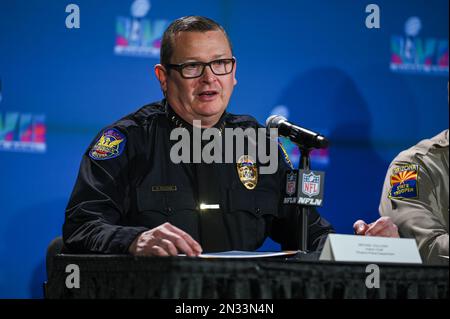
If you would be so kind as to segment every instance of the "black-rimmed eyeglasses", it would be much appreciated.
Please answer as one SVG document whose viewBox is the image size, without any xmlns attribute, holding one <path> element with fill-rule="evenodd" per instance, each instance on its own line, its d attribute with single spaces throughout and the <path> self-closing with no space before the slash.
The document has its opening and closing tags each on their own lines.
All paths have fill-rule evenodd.
<svg viewBox="0 0 450 319">
<path fill-rule="evenodd" d="M 199 77 L 203 75 L 206 66 L 209 66 L 212 72 L 216 75 L 223 75 L 230 74 L 233 70 L 235 62 L 235 58 L 229 58 L 225 59 L 219 59 L 211 61 L 207 63 L 201 62 L 190 62 L 179 64 L 166 64 L 165 66 L 168 68 L 172 68 L 176 70 L 180 73 L 183 78 L 190 79 Z"/>
</svg>

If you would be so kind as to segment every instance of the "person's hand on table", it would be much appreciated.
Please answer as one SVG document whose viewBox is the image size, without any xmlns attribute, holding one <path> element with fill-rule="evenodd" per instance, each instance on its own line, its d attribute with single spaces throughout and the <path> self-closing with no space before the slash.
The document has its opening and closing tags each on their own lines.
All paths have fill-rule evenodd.
<svg viewBox="0 0 450 319">
<path fill-rule="evenodd" d="M 136 238 L 130 246 L 129 249 L 130 254 L 138 256 L 176 256 L 180 253 L 189 256 L 198 256 L 202 251 L 201 246 L 188 234 L 182 230 L 168 223 L 166 223 L 142 233 Z"/>
<path fill-rule="evenodd" d="M 378 218 L 375 222 L 368 224 L 365 221 L 361 220 L 356 221 L 353 226 L 356 235 L 375 236 L 388 237 L 395 238 L 399 238 L 398 227 L 393 222 L 390 217 L 385 216 Z"/>
</svg>

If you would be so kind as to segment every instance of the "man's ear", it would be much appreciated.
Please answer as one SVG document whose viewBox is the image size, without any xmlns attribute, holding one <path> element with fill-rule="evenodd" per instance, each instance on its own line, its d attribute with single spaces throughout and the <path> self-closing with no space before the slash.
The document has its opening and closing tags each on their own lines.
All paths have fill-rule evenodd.
<svg viewBox="0 0 450 319">
<path fill-rule="evenodd" d="M 154 68 L 154 71 L 157 78 L 160 83 L 161 90 L 165 93 L 167 90 L 167 71 L 164 66 L 160 64 L 156 64 Z"/>
</svg>

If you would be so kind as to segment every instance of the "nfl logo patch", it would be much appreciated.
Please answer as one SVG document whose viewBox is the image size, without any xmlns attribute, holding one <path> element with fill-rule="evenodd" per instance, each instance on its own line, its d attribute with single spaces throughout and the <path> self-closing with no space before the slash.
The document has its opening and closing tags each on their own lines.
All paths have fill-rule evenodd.
<svg viewBox="0 0 450 319">
<path fill-rule="evenodd" d="M 290 196 L 294 195 L 296 191 L 297 175 L 295 172 L 291 172 L 287 174 L 286 190 L 286 194 Z"/>
<path fill-rule="evenodd" d="M 302 192 L 310 197 L 314 196 L 319 194 L 320 190 L 320 175 L 316 175 L 312 172 L 308 173 L 310 174 L 305 174 L 303 175 L 302 186 Z"/>
</svg>

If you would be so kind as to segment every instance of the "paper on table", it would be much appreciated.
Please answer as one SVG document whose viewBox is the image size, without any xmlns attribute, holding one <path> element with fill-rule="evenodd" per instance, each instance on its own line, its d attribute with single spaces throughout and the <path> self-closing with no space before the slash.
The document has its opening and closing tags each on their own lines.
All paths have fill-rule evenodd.
<svg viewBox="0 0 450 319">
<path fill-rule="evenodd" d="M 246 251 L 226 251 L 224 252 L 211 253 L 201 254 L 197 257 L 202 258 L 253 258 L 274 257 L 294 255 L 300 251 L 290 251 L 268 252 Z M 185 256 L 187 255 L 181 254 L 178 256 Z"/>
</svg>

